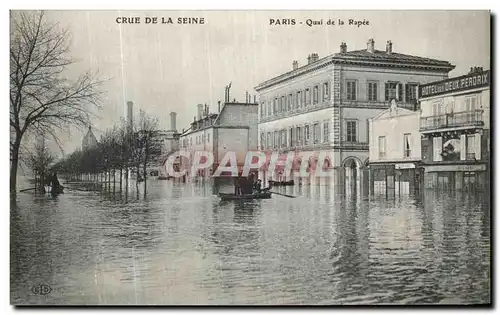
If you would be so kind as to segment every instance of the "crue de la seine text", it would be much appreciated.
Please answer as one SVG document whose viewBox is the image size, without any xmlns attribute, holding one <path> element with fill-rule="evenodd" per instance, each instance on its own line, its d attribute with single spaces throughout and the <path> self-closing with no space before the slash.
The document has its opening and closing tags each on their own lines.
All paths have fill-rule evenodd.
<svg viewBox="0 0 500 315">
<path fill-rule="evenodd" d="M 158 17 L 153 16 L 153 17 L 116 17 L 116 23 L 121 24 L 206 24 L 206 19 L 202 17 Z"/>
</svg>

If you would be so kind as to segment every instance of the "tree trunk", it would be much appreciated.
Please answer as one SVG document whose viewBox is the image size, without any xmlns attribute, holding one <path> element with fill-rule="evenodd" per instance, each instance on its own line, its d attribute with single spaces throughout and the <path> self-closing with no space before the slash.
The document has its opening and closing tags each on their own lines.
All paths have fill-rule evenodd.
<svg viewBox="0 0 500 315">
<path fill-rule="evenodd" d="M 11 196 L 16 196 L 17 177 L 17 171 L 18 169 L 19 157 L 20 141 L 18 141 L 16 136 L 16 140 L 13 145 L 12 152 L 12 157 L 10 173 L 10 190 Z"/>
<path fill-rule="evenodd" d="M 113 168 L 113 197 L 115 196 L 115 192 L 116 180 L 116 169 Z"/>
<path fill-rule="evenodd" d="M 123 168 L 124 167 L 120 166 L 120 178 L 119 182 L 120 192 L 120 197 L 122 193 L 122 180 L 123 172 Z"/>
<path fill-rule="evenodd" d="M 129 180 L 129 171 L 128 162 L 125 169 L 125 197 L 126 201 L 128 200 L 128 196 Z"/>
<path fill-rule="evenodd" d="M 143 192 L 144 198 L 146 198 L 147 188 L 146 180 L 147 178 L 147 172 L 146 167 L 147 165 L 145 161 L 143 168 L 144 186 Z"/>
<path fill-rule="evenodd" d="M 139 164 L 137 164 L 136 169 L 136 186 L 137 198 L 139 198 L 139 176 L 140 176 L 139 174 L 140 168 Z"/>
</svg>

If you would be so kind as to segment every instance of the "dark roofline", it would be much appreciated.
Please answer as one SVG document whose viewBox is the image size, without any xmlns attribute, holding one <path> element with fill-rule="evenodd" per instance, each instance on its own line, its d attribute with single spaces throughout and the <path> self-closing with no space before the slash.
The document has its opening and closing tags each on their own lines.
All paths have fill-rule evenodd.
<svg viewBox="0 0 500 315">
<path fill-rule="evenodd" d="M 246 103 L 248 102 L 227 102 L 223 104 L 226 105 L 249 105 L 253 106 L 253 105 L 257 106 L 259 105 L 258 103 L 250 102 Z"/>
<path fill-rule="evenodd" d="M 299 69 L 292 70 L 267 80 L 254 87 L 257 92 L 261 90 L 289 80 L 296 77 L 321 68 L 333 63 L 347 63 L 359 65 L 374 65 L 401 68 L 412 68 L 417 69 L 421 68 L 438 71 L 445 71 L 449 72 L 457 66 L 451 64 L 450 62 L 434 59 L 416 56 L 401 54 L 394 52 L 390 54 L 425 59 L 429 62 L 387 60 L 370 58 L 355 56 L 349 56 L 350 53 L 366 52 L 366 49 L 361 50 L 357 50 L 344 53 L 337 53 L 331 54 L 316 61 L 298 68 Z M 375 52 L 386 52 L 384 51 L 376 50 Z"/>
</svg>

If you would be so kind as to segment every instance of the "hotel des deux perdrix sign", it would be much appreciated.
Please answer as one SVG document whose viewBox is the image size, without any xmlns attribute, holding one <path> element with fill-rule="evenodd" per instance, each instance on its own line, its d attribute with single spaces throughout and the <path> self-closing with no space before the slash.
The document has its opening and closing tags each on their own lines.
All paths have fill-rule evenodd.
<svg viewBox="0 0 500 315">
<path fill-rule="evenodd" d="M 450 79 L 448 79 L 419 86 L 419 94 L 420 98 L 441 95 L 443 94 L 461 91 L 478 88 L 490 85 L 490 71 L 488 70 L 486 71 L 473 73 L 466 75 Z"/>
</svg>

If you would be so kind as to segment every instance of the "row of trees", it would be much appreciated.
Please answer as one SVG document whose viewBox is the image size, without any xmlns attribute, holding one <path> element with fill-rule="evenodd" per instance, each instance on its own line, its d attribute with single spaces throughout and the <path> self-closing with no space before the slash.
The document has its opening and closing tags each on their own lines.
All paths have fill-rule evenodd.
<svg viewBox="0 0 500 315">
<path fill-rule="evenodd" d="M 147 167 L 156 161 L 161 153 L 161 143 L 158 139 L 159 132 L 157 119 L 148 116 L 141 111 L 138 123 L 131 127 L 123 121 L 109 129 L 104 133 L 96 146 L 83 150 L 77 150 L 55 164 L 52 169 L 70 179 L 86 179 L 97 182 L 102 182 L 106 189 L 115 191 L 118 177 L 119 192 L 123 190 L 123 179 L 125 179 L 125 195 L 128 196 L 129 179 L 126 175 L 131 171 L 137 174 L 137 178 L 142 177 L 144 181 L 143 191 L 145 196 L 147 191 Z M 136 190 L 139 194 L 139 181 L 136 179 Z"/>
<path fill-rule="evenodd" d="M 11 195 L 16 195 L 17 174 L 20 161 L 27 158 L 26 154 L 30 150 L 21 151 L 26 138 L 42 135 L 51 136 L 57 140 L 58 131 L 66 132 L 70 126 L 88 126 L 90 116 L 94 108 L 99 108 L 99 104 L 102 94 L 100 87 L 103 81 L 95 74 L 88 72 L 83 73 L 75 79 L 68 78 L 66 68 L 74 63 L 73 59 L 69 57 L 70 35 L 68 31 L 60 28 L 58 24 L 47 19 L 43 11 L 24 11 L 18 12 L 12 11 L 10 21 L 10 175 L 10 187 Z"/>
</svg>

